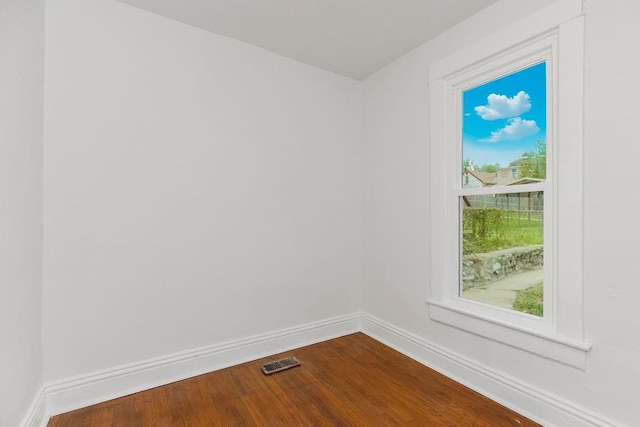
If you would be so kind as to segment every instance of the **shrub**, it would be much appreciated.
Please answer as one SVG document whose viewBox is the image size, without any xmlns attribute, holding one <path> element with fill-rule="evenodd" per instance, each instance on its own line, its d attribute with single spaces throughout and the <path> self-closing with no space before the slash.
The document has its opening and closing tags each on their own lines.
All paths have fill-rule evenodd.
<svg viewBox="0 0 640 427">
<path fill-rule="evenodd" d="M 540 215 L 532 219 L 526 212 L 517 212 L 496 208 L 484 208 L 466 207 L 463 212 L 463 253 L 466 254 L 487 252 L 510 247 L 523 246 L 538 244 L 543 244 L 543 229 Z M 520 215 L 526 216 L 521 220 Z"/>
<path fill-rule="evenodd" d="M 465 253 L 469 253 L 486 252 L 486 249 L 493 247 L 504 238 L 505 231 L 505 220 L 503 214 L 503 210 L 495 208 L 466 208 L 464 211 L 463 247 Z"/>
</svg>

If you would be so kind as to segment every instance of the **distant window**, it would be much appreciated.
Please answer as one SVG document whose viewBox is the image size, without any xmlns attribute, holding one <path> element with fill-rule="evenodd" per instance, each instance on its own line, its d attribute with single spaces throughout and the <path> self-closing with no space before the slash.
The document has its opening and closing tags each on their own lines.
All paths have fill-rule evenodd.
<svg viewBox="0 0 640 427">
<path fill-rule="evenodd" d="M 513 168 L 512 170 L 511 168 L 511 173 L 512 177 L 517 178 L 518 174 L 518 170 L 517 168 Z"/>
</svg>

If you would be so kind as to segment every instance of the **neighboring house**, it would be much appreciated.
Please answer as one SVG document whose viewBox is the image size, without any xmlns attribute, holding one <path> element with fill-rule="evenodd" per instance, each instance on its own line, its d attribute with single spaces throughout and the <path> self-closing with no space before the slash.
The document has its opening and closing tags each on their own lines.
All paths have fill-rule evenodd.
<svg viewBox="0 0 640 427">
<path fill-rule="evenodd" d="M 512 185 L 536 182 L 543 182 L 544 179 L 524 177 L 519 178 L 522 163 L 525 158 L 520 158 L 509 163 L 507 167 L 499 169 L 497 172 L 484 172 L 468 169 L 463 172 L 463 188 L 478 188 L 499 185 Z"/>
<path fill-rule="evenodd" d="M 517 180 L 519 176 L 522 159 L 518 159 L 509 163 L 509 165 L 505 168 L 500 169 L 496 174 L 496 179 L 495 181 L 496 185 L 509 185 L 513 182 Z"/>
<path fill-rule="evenodd" d="M 528 184 L 544 182 L 546 180 L 539 178 L 533 178 L 526 177 L 518 179 L 517 179 L 506 184 L 504 185 L 517 185 Z"/>
<path fill-rule="evenodd" d="M 540 158 L 540 157 L 529 159 L 523 156 L 522 158 L 513 161 L 505 168 L 500 169 L 497 173 L 496 180 L 496 185 L 514 185 L 516 182 L 520 184 L 535 182 L 543 182 L 545 179 L 538 177 L 522 176 L 522 172 L 523 162 L 528 161 L 529 163 L 529 172 L 533 168 L 540 170 L 544 170 L 544 157 Z M 527 182 L 523 182 L 523 180 L 528 180 Z"/>
<path fill-rule="evenodd" d="M 476 170 L 465 170 L 463 174 L 463 188 L 477 188 L 490 186 L 495 185 L 495 181 L 496 173 L 475 171 Z"/>
</svg>

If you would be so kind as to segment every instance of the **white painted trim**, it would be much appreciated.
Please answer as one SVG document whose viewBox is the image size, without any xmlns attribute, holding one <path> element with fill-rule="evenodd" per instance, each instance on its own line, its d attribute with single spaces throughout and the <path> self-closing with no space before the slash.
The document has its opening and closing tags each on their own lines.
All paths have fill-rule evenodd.
<svg viewBox="0 0 640 427">
<path fill-rule="evenodd" d="M 36 394 L 21 423 L 20 422 L 20 427 L 46 427 L 49 419 L 46 408 L 46 401 L 45 388 L 41 387 Z"/>
<path fill-rule="evenodd" d="M 22 427 L 43 427 L 51 416 L 131 394 L 264 357 L 360 331 L 361 314 L 355 313 L 228 342 L 123 365 L 45 384 L 24 421 Z"/>
<path fill-rule="evenodd" d="M 435 80 L 440 79 L 454 71 L 465 68 L 469 65 L 487 59 L 487 46 L 491 46 L 490 55 L 497 55 L 513 46 L 541 36 L 546 32 L 582 14 L 582 0 L 560 0 L 500 30 L 430 66 L 429 71 L 429 80 Z"/>
<path fill-rule="evenodd" d="M 591 350 L 591 343 L 571 339 L 540 329 L 527 328 L 514 323 L 505 322 L 490 316 L 484 316 L 473 311 L 465 310 L 457 306 L 441 302 L 437 300 L 427 300 L 430 318 L 435 321 L 446 324 L 471 333 L 524 350 L 542 357 L 557 361 L 584 370 L 586 366 L 586 353 Z"/>
<path fill-rule="evenodd" d="M 557 426 L 566 427 L 620 426 L 622 425 L 575 403 L 524 383 L 516 378 L 510 376 L 478 363 L 464 356 L 455 353 L 414 334 L 399 328 L 368 314 L 362 314 L 362 332 L 419 362 L 511 409 L 543 425 L 550 427 Z"/>
</svg>

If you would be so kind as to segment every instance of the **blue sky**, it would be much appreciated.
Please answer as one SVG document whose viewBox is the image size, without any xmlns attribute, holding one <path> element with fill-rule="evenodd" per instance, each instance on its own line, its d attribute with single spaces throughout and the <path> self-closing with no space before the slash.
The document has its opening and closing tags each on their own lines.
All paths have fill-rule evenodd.
<svg viewBox="0 0 640 427">
<path fill-rule="evenodd" d="M 526 151 L 536 151 L 536 140 L 546 141 L 546 68 L 544 62 L 463 92 L 463 159 L 470 159 L 479 166 L 498 163 L 505 168 L 510 161 L 518 159 Z"/>
</svg>

